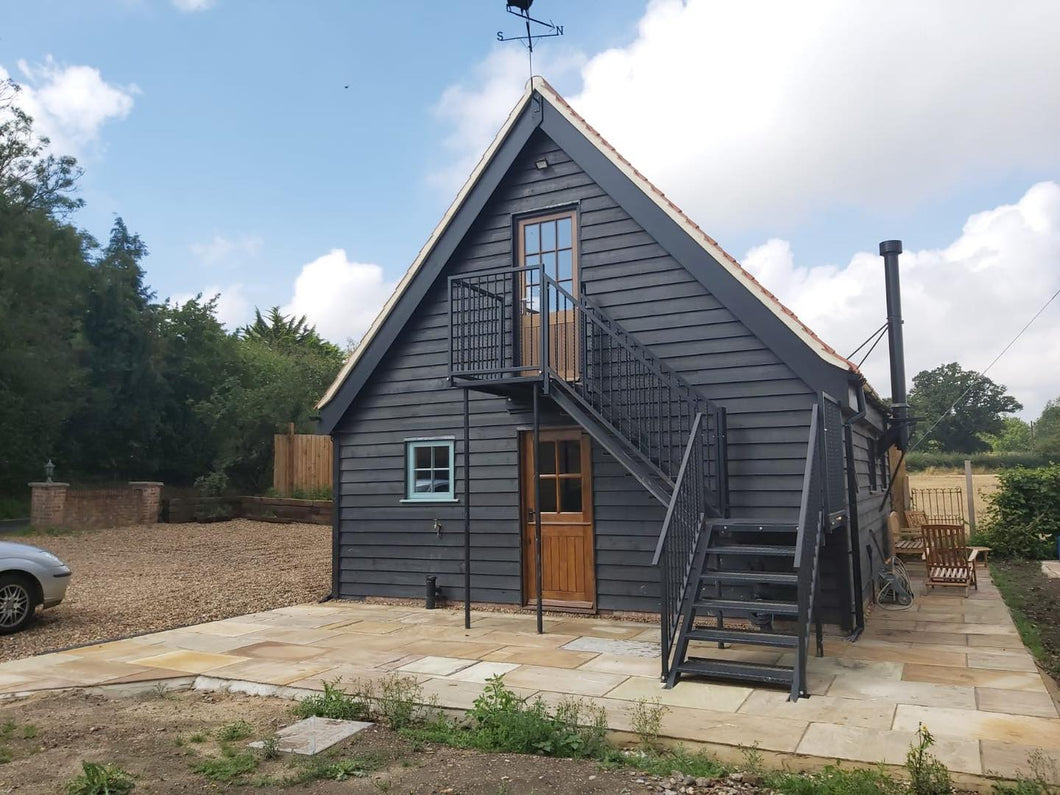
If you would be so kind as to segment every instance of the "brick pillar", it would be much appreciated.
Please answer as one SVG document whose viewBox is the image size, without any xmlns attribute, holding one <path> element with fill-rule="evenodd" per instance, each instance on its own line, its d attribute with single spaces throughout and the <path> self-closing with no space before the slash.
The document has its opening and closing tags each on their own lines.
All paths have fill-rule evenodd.
<svg viewBox="0 0 1060 795">
<path fill-rule="evenodd" d="M 65 524 L 65 509 L 67 492 L 69 487 L 69 483 L 49 482 L 37 482 L 29 484 L 31 488 L 31 526 L 40 528 L 59 527 Z"/>
<path fill-rule="evenodd" d="M 149 525 L 157 524 L 159 519 L 161 490 L 163 482 L 130 482 L 129 487 L 139 494 L 139 507 L 138 524 Z"/>
</svg>

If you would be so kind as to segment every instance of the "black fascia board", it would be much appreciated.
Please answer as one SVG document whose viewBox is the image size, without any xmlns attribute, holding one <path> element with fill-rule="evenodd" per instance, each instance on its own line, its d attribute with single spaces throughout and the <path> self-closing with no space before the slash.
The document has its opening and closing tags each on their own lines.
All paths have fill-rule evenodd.
<svg viewBox="0 0 1060 795">
<path fill-rule="evenodd" d="M 563 114 L 545 101 L 541 129 L 639 224 L 713 295 L 742 322 L 813 390 L 839 396 L 842 403 L 846 403 L 851 372 L 826 362 L 805 342 L 721 264 L 601 151 L 566 119 Z"/>
<path fill-rule="evenodd" d="M 450 221 L 419 270 L 398 300 L 396 304 L 331 401 L 321 409 L 317 433 L 332 434 L 357 396 L 445 267 L 449 260 L 540 123 L 542 102 L 539 94 L 535 92 L 499 147 L 460 208 Z"/>
</svg>

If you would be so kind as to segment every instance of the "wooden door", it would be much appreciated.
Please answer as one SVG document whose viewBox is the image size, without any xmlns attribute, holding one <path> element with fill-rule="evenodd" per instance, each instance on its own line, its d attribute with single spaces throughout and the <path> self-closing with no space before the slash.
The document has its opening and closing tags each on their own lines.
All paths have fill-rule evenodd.
<svg viewBox="0 0 1060 795">
<path fill-rule="evenodd" d="M 578 295 L 577 260 L 577 242 L 575 232 L 575 215 L 572 211 L 521 220 L 518 225 L 518 266 L 533 269 L 520 272 L 519 333 L 520 366 L 541 368 L 541 323 L 543 303 L 547 301 L 549 324 L 548 363 L 561 378 L 570 381 L 578 378 L 580 351 L 577 316 L 573 301 Z M 541 285 L 540 269 L 560 288 Z"/>
<path fill-rule="evenodd" d="M 595 607 L 594 538 L 592 516 L 592 487 L 589 437 L 579 429 L 549 429 L 540 432 L 540 483 L 541 505 L 542 602 L 552 608 L 589 609 Z M 536 599 L 535 545 L 536 513 L 533 484 L 534 462 L 533 435 L 525 432 L 522 439 L 521 476 L 524 509 L 523 526 L 524 591 L 528 603 Z"/>
</svg>

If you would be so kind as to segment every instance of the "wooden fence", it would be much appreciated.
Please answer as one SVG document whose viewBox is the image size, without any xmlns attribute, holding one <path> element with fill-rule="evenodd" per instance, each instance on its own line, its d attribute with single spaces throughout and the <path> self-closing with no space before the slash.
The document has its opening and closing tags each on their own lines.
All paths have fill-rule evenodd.
<svg viewBox="0 0 1060 795">
<path fill-rule="evenodd" d="M 287 434 L 275 434 L 274 439 L 274 465 L 273 488 L 280 495 L 288 497 L 297 496 L 319 498 L 325 496 L 330 497 L 333 470 L 332 443 L 329 436 L 294 433 L 292 423 Z"/>
</svg>

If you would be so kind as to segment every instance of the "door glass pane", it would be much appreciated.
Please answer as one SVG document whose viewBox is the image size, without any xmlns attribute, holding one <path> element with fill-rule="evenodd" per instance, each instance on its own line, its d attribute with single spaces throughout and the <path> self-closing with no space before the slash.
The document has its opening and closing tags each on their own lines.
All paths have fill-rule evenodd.
<svg viewBox="0 0 1060 795">
<path fill-rule="evenodd" d="M 562 512 L 582 512 L 582 482 L 581 478 L 559 478 L 560 490 L 560 503 Z"/>
<path fill-rule="evenodd" d="M 581 457 L 581 446 L 579 440 L 565 440 L 560 442 L 559 455 L 559 472 L 563 474 L 580 473 Z"/>
<path fill-rule="evenodd" d="M 557 278 L 556 252 L 546 252 L 541 255 L 544 264 L 544 268 L 546 275 L 554 279 Z"/>
<path fill-rule="evenodd" d="M 558 253 L 558 266 L 557 273 L 555 277 L 559 280 L 570 280 L 573 276 L 573 264 L 572 251 L 568 249 L 562 250 Z"/>
<path fill-rule="evenodd" d="M 557 505 L 556 482 L 556 478 L 540 478 L 540 495 L 541 505 L 540 509 L 542 513 L 553 513 L 557 512 Z"/>
<path fill-rule="evenodd" d="M 526 254 L 535 253 L 540 251 L 540 228 L 538 224 L 529 224 L 524 227 L 524 238 L 525 244 L 524 249 Z"/>
<path fill-rule="evenodd" d="M 558 220 L 557 225 L 558 248 L 572 248 L 572 220 L 569 216 Z"/>
<path fill-rule="evenodd" d="M 556 443 L 551 441 L 540 442 L 539 449 L 539 472 L 542 474 L 554 474 L 556 471 Z"/>
<path fill-rule="evenodd" d="M 555 250 L 556 246 L 556 221 L 548 221 L 541 224 L 541 251 Z"/>
</svg>

